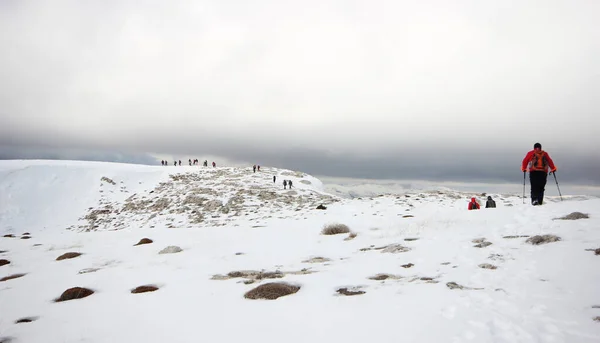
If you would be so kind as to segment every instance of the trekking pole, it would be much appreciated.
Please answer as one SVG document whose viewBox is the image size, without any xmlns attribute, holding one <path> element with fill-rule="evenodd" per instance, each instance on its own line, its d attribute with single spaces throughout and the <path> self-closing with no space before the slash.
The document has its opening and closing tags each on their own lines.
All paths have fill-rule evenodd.
<svg viewBox="0 0 600 343">
<path fill-rule="evenodd" d="M 563 201 L 562 195 L 560 190 L 559 186 L 555 172 L 552 172 L 553 175 L 556 183 L 559 194 L 561 201 Z"/>
<path fill-rule="evenodd" d="M 523 189 L 523 204 L 525 204 L 525 191 L 526 175 L 526 171 L 523 172 L 524 176 Z"/>
</svg>

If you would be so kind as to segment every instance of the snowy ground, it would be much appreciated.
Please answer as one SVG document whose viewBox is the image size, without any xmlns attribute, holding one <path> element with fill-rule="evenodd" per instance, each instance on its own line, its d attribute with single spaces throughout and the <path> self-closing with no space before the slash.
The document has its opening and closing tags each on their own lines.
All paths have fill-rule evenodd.
<svg viewBox="0 0 600 343">
<path fill-rule="evenodd" d="M 0 235 L 0 250 L 0 258 L 10 262 L 0 267 L 0 279 L 17 274 L 24 276 L 0 282 L 0 342 L 340 342 L 600 342 L 600 297 L 600 256 L 593 250 L 600 248 L 600 199 L 586 196 L 550 198 L 544 206 L 523 205 L 518 195 L 492 194 L 499 208 L 466 211 L 469 195 L 449 190 L 393 196 L 344 199 L 324 193 L 320 181 L 302 173 L 267 168 L 255 174 L 250 168 L 157 167 L 101 163 L 45 161 L 0 161 Z M 273 300 L 244 299 L 245 292 L 269 282 L 285 282 L 301 287 L 296 293 Z M 54 302 L 66 289 L 81 286 L 96 292 L 82 299 Z M 324 224 L 345 223 L 357 237 L 350 239 L 349 234 L 321 235 Z M 525 236 L 556 234 L 562 240 L 538 245 L 527 244 Z M 576 211 L 589 214 L 589 219 L 555 220 Z M 158 291 L 132 294 L 131 289 L 143 285 L 156 285 Z M 171 254 L 158 254 L 166 246 L 179 246 L 183 251 Z M 68 252 L 83 253 L 75 258 L 56 261 L 57 257 Z M 294 189 L 283 190 L 282 179 L 293 179 Z M 336 292 L 341 288 L 365 293 L 349 296 Z M 141 238 L 151 238 L 154 243 L 134 246 Z M 233 271 L 247 271 L 239 277 L 224 277 Z M 327 210 L 314 209 L 323 203 Z M 27 317 L 31 322 L 15 323 Z"/>
</svg>

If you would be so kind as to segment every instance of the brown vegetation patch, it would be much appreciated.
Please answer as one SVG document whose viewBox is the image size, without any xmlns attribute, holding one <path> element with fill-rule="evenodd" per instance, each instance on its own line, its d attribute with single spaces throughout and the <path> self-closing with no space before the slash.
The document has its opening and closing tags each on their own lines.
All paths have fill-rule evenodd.
<svg viewBox="0 0 600 343">
<path fill-rule="evenodd" d="M 86 288 L 80 287 L 73 287 L 75 288 L 70 288 L 66 290 L 62 293 L 60 297 L 54 300 L 56 302 L 61 302 L 71 300 L 84 298 L 93 294 L 95 292 L 94 291 Z"/>
<path fill-rule="evenodd" d="M 600 322 L 600 316 L 597 316 L 592 319 L 595 321 Z"/>
<path fill-rule="evenodd" d="M 367 292 L 360 290 L 349 290 L 349 289 L 345 287 L 337 290 L 337 293 L 348 296 L 359 295 L 364 294 Z"/>
<path fill-rule="evenodd" d="M 528 235 L 511 235 L 507 236 L 503 236 L 503 238 L 507 239 L 522 238 L 527 238 L 531 236 Z"/>
<path fill-rule="evenodd" d="M 4 250 L 0 250 L 0 254 L 6 253 L 8 251 Z"/>
<path fill-rule="evenodd" d="M 331 259 L 323 257 L 314 257 L 307 260 L 301 261 L 304 263 L 322 263 L 331 261 Z"/>
<path fill-rule="evenodd" d="M 26 318 L 22 318 L 16 321 L 15 320 L 15 324 L 24 323 L 29 323 L 34 321 L 38 319 L 38 317 L 24 317 Z"/>
<path fill-rule="evenodd" d="M 8 260 L 4 259 L 0 259 L 0 266 L 2 266 L 12 263 Z"/>
<path fill-rule="evenodd" d="M 391 244 L 389 245 L 384 247 L 381 250 L 382 253 L 399 253 L 406 252 L 411 250 L 411 248 L 406 247 L 399 244 Z M 376 250 L 379 250 L 377 247 Z"/>
<path fill-rule="evenodd" d="M 420 238 L 405 238 L 404 241 L 415 241 L 419 239 Z"/>
<path fill-rule="evenodd" d="M 487 263 L 482 263 L 484 264 L 479 264 L 478 267 L 485 269 L 489 269 L 493 270 L 497 269 L 497 266 Z"/>
<path fill-rule="evenodd" d="M 584 213 L 578 212 L 573 212 L 565 216 L 559 218 L 555 218 L 553 219 L 564 220 L 569 220 L 588 219 L 589 217 L 589 215 Z"/>
<path fill-rule="evenodd" d="M 136 246 L 146 244 L 150 244 L 154 241 L 148 238 L 142 238 L 138 243 L 133 246 Z"/>
<path fill-rule="evenodd" d="M 21 239 L 29 239 L 32 237 L 28 236 L 22 236 Z"/>
<path fill-rule="evenodd" d="M 348 235 L 349 236 L 345 238 L 344 241 L 348 241 L 353 239 L 357 237 L 357 233 L 353 233 L 355 232 L 351 233 Z"/>
<path fill-rule="evenodd" d="M 402 277 L 394 275 L 384 273 L 380 273 L 378 274 L 377 274 L 368 278 L 368 279 L 372 280 L 381 281 L 389 279 L 399 279 Z"/>
<path fill-rule="evenodd" d="M 460 285 L 455 282 L 449 282 L 445 285 L 449 288 L 452 289 L 464 289 L 464 286 Z"/>
<path fill-rule="evenodd" d="M 280 297 L 289 295 L 294 294 L 300 290 L 300 287 L 298 286 L 285 283 L 266 283 L 255 288 L 245 293 L 244 298 L 249 299 L 259 299 L 274 300 Z"/>
<path fill-rule="evenodd" d="M 479 248 L 484 248 L 488 246 L 493 245 L 491 244 L 493 243 L 485 241 L 487 242 L 484 242 L 474 245 L 474 247 Z"/>
<path fill-rule="evenodd" d="M 410 268 L 415 265 L 412 263 L 407 263 L 409 264 L 400 265 L 404 268 Z"/>
<path fill-rule="evenodd" d="M 595 250 L 595 255 L 600 255 L 600 248 L 596 249 Z"/>
<path fill-rule="evenodd" d="M 134 289 L 131 290 L 131 293 L 136 294 L 138 293 L 153 292 L 159 289 L 159 288 L 153 285 L 142 285 L 144 286 L 139 286 Z"/>
<path fill-rule="evenodd" d="M 28 236 L 32 235 L 28 232 L 26 232 L 21 235 L 23 236 Z"/>
<path fill-rule="evenodd" d="M 4 277 L 0 279 L 0 282 L 2 282 L 18 278 L 25 276 L 27 274 L 21 273 L 19 274 L 15 274 Z"/>
<path fill-rule="evenodd" d="M 6 238 L 12 238 L 16 237 L 12 234 L 7 234 L 2 237 Z"/>
<path fill-rule="evenodd" d="M 333 224 L 329 224 L 325 226 L 324 227 L 321 233 L 324 235 L 334 235 L 339 234 L 350 233 L 350 230 L 348 226 L 344 224 L 339 223 L 335 223 Z"/>
<path fill-rule="evenodd" d="M 412 218 L 415 216 L 413 215 L 403 215 L 402 218 Z"/>
<path fill-rule="evenodd" d="M 56 258 L 56 261 L 60 261 L 62 260 L 75 258 L 80 256 L 83 254 L 76 252 L 68 252 Z"/>
<path fill-rule="evenodd" d="M 531 237 L 526 240 L 526 244 L 527 243 L 534 245 L 547 244 L 547 243 L 556 242 L 561 240 L 561 238 L 555 235 L 551 235 L 550 234 L 546 235 L 538 235 Z"/>
</svg>

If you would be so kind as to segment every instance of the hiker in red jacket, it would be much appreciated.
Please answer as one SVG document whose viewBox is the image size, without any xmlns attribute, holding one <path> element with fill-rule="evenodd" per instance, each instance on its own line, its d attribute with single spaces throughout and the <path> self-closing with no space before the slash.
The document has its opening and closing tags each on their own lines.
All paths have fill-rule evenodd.
<svg viewBox="0 0 600 343">
<path fill-rule="evenodd" d="M 547 181 L 548 169 L 549 167 L 551 173 L 556 171 L 557 169 L 548 153 L 543 150 L 540 143 L 534 143 L 534 150 L 528 152 L 523 160 L 521 169 L 524 173 L 529 169 L 530 177 L 531 199 L 533 205 L 541 205 L 543 201 L 545 186 Z"/>
<path fill-rule="evenodd" d="M 476 198 L 473 197 L 469 203 L 468 206 L 468 210 L 480 209 L 480 205 L 477 203 Z"/>
</svg>

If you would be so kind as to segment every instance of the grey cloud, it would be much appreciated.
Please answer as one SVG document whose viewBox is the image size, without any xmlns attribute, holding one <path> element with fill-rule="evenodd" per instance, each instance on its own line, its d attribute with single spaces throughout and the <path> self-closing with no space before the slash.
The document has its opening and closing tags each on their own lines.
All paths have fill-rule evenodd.
<svg viewBox="0 0 600 343">
<path fill-rule="evenodd" d="M 0 145 L 56 151 L 75 148 L 100 157 L 103 151 L 176 156 L 208 154 L 243 161 L 256 161 L 322 174 L 382 178 L 405 176 L 435 179 L 462 179 L 511 180 L 527 147 L 540 140 L 557 159 L 561 177 L 576 182 L 598 183 L 592 172 L 597 166 L 598 152 L 587 152 L 584 147 L 600 146 L 599 128 L 600 88 L 600 52 L 596 13 L 600 13 L 600 2 L 548 0 L 542 8 L 534 2 L 485 2 L 469 0 L 458 3 L 439 0 L 424 2 L 402 1 L 321 1 L 314 6 L 286 0 L 145 2 L 125 1 L 112 2 L 64 2 L 60 7 L 50 2 L 3 1 L 0 7 Z"/>
</svg>

